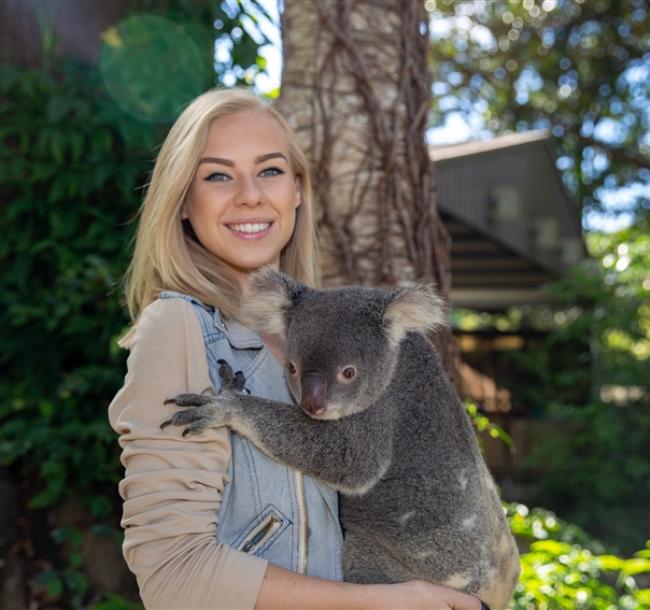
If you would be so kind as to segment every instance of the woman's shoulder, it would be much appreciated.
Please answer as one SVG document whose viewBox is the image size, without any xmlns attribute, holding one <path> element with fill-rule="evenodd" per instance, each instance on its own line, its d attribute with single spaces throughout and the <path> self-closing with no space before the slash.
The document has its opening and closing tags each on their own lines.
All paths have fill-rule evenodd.
<svg viewBox="0 0 650 610">
<path fill-rule="evenodd" d="M 187 321 L 188 318 L 195 317 L 192 303 L 189 299 L 173 298 L 157 298 L 145 307 L 142 311 L 136 325 L 137 329 L 147 328 L 151 326 L 176 326 Z"/>
<path fill-rule="evenodd" d="M 194 306 L 190 300 L 178 298 L 158 298 L 144 308 L 134 327 L 131 341 L 128 346 L 132 351 L 136 343 L 154 344 L 158 345 L 185 340 L 189 337 L 201 337 L 200 324 Z"/>
<path fill-rule="evenodd" d="M 224 338 L 228 335 L 224 322 L 218 309 L 204 304 L 196 298 L 179 293 L 171 292 L 161 292 L 159 297 L 146 306 L 123 344 L 126 348 L 133 349 L 134 342 L 138 339 L 153 338 L 155 343 L 173 340 L 180 340 L 183 336 L 188 337 L 192 343 L 202 339 L 211 343 Z"/>
</svg>

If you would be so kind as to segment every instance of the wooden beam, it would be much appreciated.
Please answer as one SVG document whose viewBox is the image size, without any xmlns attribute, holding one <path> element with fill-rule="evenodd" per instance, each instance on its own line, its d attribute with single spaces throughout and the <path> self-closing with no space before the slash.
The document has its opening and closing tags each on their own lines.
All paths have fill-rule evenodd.
<svg viewBox="0 0 650 610">
<path fill-rule="evenodd" d="M 452 259 L 455 254 L 492 252 L 493 253 L 503 253 L 505 250 L 499 246 L 493 243 L 483 239 L 473 239 L 469 240 L 452 240 L 452 246 L 451 250 L 452 254 Z"/>
<path fill-rule="evenodd" d="M 489 271 L 506 270 L 529 270 L 536 271 L 531 266 L 528 261 L 512 256 L 508 257 L 500 255 L 492 256 L 452 257 L 452 272 L 471 270 L 485 270 Z"/>
<path fill-rule="evenodd" d="M 452 287 L 474 287 L 478 288 L 482 287 L 513 288 L 519 288 L 536 287 L 553 279 L 550 276 L 542 272 L 521 272 L 515 271 L 506 273 L 499 271 L 493 273 L 486 270 L 476 273 L 453 273 L 453 264 L 452 266 Z"/>
<path fill-rule="evenodd" d="M 512 306 L 517 305 L 551 303 L 557 298 L 540 288 L 461 288 L 453 286 L 450 295 L 450 302 L 452 307 L 473 309 L 481 311 L 503 311 Z"/>
</svg>

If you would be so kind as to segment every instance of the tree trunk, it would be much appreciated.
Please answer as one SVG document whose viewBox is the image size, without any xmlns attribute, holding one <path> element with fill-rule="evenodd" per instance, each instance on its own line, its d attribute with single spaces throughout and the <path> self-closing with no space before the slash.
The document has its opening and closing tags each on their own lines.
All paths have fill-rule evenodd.
<svg viewBox="0 0 650 610">
<path fill-rule="evenodd" d="M 41 64 L 45 52 L 44 47 L 53 46 L 50 50 L 57 57 L 72 57 L 87 63 L 96 63 L 101 45 L 101 34 L 110 26 L 118 22 L 125 12 L 126 0 L 97 0 L 83 2 L 74 0 L 1 0 L 0 5 L 0 61 L 24 67 L 34 67 Z"/>
<path fill-rule="evenodd" d="M 282 22 L 284 61 L 279 107 L 298 134 L 312 165 L 324 286 L 350 283 L 391 286 L 406 280 L 434 282 L 447 302 L 450 288 L 450 239 L 435 209 L 434 166 L 429 157 L 424 136 L 431 99 L 427 59 L 429 43 L 428 18 L 422 2 L 414 0 L 285 0 Z M 435 339 L 448 372 L 453 375 L 455 350 L 450 331 L 439 332 Z"/>
</svg>

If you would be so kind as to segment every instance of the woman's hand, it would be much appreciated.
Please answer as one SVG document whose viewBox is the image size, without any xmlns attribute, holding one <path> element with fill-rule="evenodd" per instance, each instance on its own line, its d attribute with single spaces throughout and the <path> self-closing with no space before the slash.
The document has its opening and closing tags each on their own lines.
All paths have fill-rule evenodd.
<svg viewBox="0 0 650 610">
<path fill-rule="evenodd" d="M 477 597 L 463 593 L 451 588 L 422 581 L 415 580 L 394 585 L 384 585 L 393 590 L 389 594 L 391 602 L 380 607 L 387 608 L 398 608 L 406 610 L 481 610 L 481 603 Z"/>
</svg>

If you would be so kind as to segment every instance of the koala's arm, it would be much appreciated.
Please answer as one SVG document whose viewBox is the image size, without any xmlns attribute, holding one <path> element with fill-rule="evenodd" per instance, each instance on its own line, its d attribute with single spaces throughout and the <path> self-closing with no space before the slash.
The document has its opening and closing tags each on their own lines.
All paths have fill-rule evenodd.
<svg viewBox="0 0 650 610">
<path fill-rule="evenodd" d="M 233 392 L 225 392 L 218 396 L 180 395 L 172 401 L 187 408 L 174 414 L 167 424 L 186 426 L 185 434 L 196 434 L 210 428 L 226 425 L 247 438 L 265 454 L 296 469 L 327 483 L 340 492 L 351 495 L 360 495 L 371 489 L 385 473 L 390 465 L 392 454 L 392 426 L 377 421 L 373 409 L 337 420 L 321 421 L 308 417 L 297 406 Z"/>
</svg>

